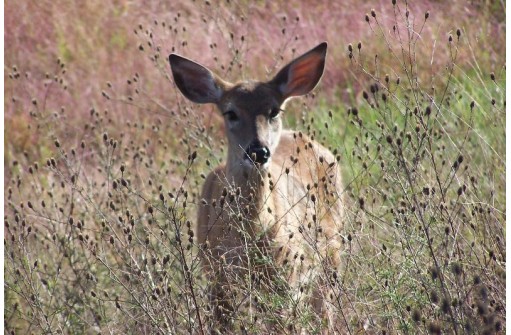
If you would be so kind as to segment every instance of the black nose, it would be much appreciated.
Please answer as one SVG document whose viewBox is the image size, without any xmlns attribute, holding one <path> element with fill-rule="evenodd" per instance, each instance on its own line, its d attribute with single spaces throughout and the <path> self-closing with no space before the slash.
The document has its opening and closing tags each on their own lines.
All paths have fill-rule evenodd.
<svg viewBox="0 0 511 335">
<path fill-rule="evenodd" d="M 264 164 L 267 163 L 270 157 L 270 151 L 267 147 L 262 145 L 259 143 L 252 143 L 254 144 L 250 144 L 246 150 L 246 154 L 247 158 L 251 160 L 252 162 L 260 164 Z"/>
</svg>

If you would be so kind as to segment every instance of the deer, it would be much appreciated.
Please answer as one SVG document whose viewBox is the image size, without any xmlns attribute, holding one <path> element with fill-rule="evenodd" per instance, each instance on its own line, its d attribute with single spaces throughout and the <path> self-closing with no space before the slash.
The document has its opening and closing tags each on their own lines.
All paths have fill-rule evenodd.
<svg viewBox="0 0 511 335">
<path fill-rule="evenodd" d="M 324 42 L 285 65 L 270 81 L 247 80 L 234 83 L 226 81 L 204 66 L 174 53 L 168 57 L 175 84 L 184 97 L 196 104 L 214 104 L 223 116 L 228 147 L 226 162 L 215 168 L 205 179 L 198 208 L 196 234 L 204 268 L 209 277 L 211 301 L 216 319 L 228 324 L 229 316 L 236 307 L 233 301 L 236 294 L 231 292 L 233 282 L 241 278 L 250 278 L 248 282 L 267 283 L 266 287 L 277 287 L 276 282 L 284 283 L 282 290 L 292 291 L 291 296 L 304 301 L 330 326 L 336 321 L 328 306 L 333 304 L 331 290 L 333 280 L 340 265 L 343 219 L 343 190 L 338 158 L 329 150 L 302 132 L 282 129 L 285 107 L 290 98 L 306 95 L 314 89 L 322 77 L 326 61 L 327 43 Z"/>
</svg>

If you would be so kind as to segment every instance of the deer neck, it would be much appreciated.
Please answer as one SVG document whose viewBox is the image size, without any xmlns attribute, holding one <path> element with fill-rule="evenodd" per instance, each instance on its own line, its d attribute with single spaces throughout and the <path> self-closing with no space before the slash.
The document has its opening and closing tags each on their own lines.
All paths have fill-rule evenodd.
<svg viewBox="0 0 511 335">
<path fill-rule="evenodd" d="M 270 227 L 273 221 L 273 217 L 271 213 L 274 211 L 272 198 L 270 193 L 268 171 L 255 168 L 250 170 L 245 167 L 241 166 L 239 161 L 233 161 L 228 159 L 228 163 L 226 167 L 226 176 L 229 183 L 235 190 L 239 188 L 240 195 L 237 199 L 246 221 L 257 226 L 261 229 L 265 230 Z"/>
</svg>

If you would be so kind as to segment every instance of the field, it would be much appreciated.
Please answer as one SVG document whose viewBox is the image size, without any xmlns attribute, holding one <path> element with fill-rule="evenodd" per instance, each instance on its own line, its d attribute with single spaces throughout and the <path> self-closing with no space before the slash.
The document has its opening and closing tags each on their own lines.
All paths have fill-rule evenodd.
<svg viewBox="0 0 511 335">
<path fill-rule="evenodd" d="M 322 274 L 333 287 L 332 307 L 338 316 L 338 334 L 502 334 L 506 333 L 505 148 L 506 73 L 505 58 L 505 2 L 501 1 L 359 1 L 320 2 L 284 1 L 167 1 L 52 1 L 6 0 L 5 5 L 4 124 L 4 247 L 5 333 L 125 334 L 198 334 L 221 333 L 208 304 L 208 282 L 201 263 L 194 229 L 203 180 L 214 167 L 225 161 L 227 148 L 222 116 L 210 105 L 195 105 L 184 98 L 174 84 L 167 59 L 172 51 L 205 65 L 227 80 L 255 78 L 268 81 L 286 63 L 325 40 L 329 43 L 325 74 L 313 93 L 293 100 L 286 106 L 284 125 L 313 137 L 334 153 L 342 168 L 346 216 L 340 235 L 342 268 Z M 249 293 L 258 301 L 258 309 L 234 309 L 230 326 L 233 333 L 294 333 L 296 328 L 312 334 L 321 332 L 323 324 L 292 294 L 275 287 L 252 291 L 254 278 L 234 278 L 228 293 L 240 307 Z"/>
</svg>

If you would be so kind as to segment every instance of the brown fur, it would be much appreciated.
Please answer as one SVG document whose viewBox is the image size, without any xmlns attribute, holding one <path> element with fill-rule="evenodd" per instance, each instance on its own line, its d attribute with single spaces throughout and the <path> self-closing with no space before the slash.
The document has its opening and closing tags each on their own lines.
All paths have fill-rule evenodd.
<svg viewBox="0 0 511 335">
<path fill-rule="evenodd" d="M 226 270 L 232 271 L 241 279 L 246 273 L 256 273 L 270 282 L 278 276 L 285 279 L 289 288 L 297 292 L 300 287 L 314 284 L 309 300 L 318 314 L 326 317 L 329 280 L 332 272 L 338 269 L 343 212 L 341 199 L 342 187 L 340 172 L 335 158 L 331 152 L 305 135 L 294 131 L 282 130 L 282 117 L 272 117 L 272 111 L 284 105 L 286 99 L 292 96 L 306 94 L 316 85 L 323 71 L 326 44 L 322 44 L 289 64 L 271 82 L 245 82 L 234 85 L 223 81 L 201 66 L 178 56 L 171 56 L 171 64 L 176 83 L 183 93 L 194 102 L 214 102 L 222 113 L 226 113 L 226 129 L 229 145 L 226 165 L 217 167 L 206 179 L 202 193 L 203 201 L 199 208 L 197 231 L 197 237 L 203 251 L 204 265 L 213 281 L 212 287 L 213 299 L 217 307 L 217 316 L 221 318 L 223 308 L 232 309 L 229 299 L 229 275 Z M 244 149 L 255 140 L 271 150 L 271 161 L 264 166 L 259 165 L 247 166 Z M 268 262 L 256 262 L 265 256 Z M 231 112 L 235 114 L 235 120 L 230 120 Z"/>
</svg>

